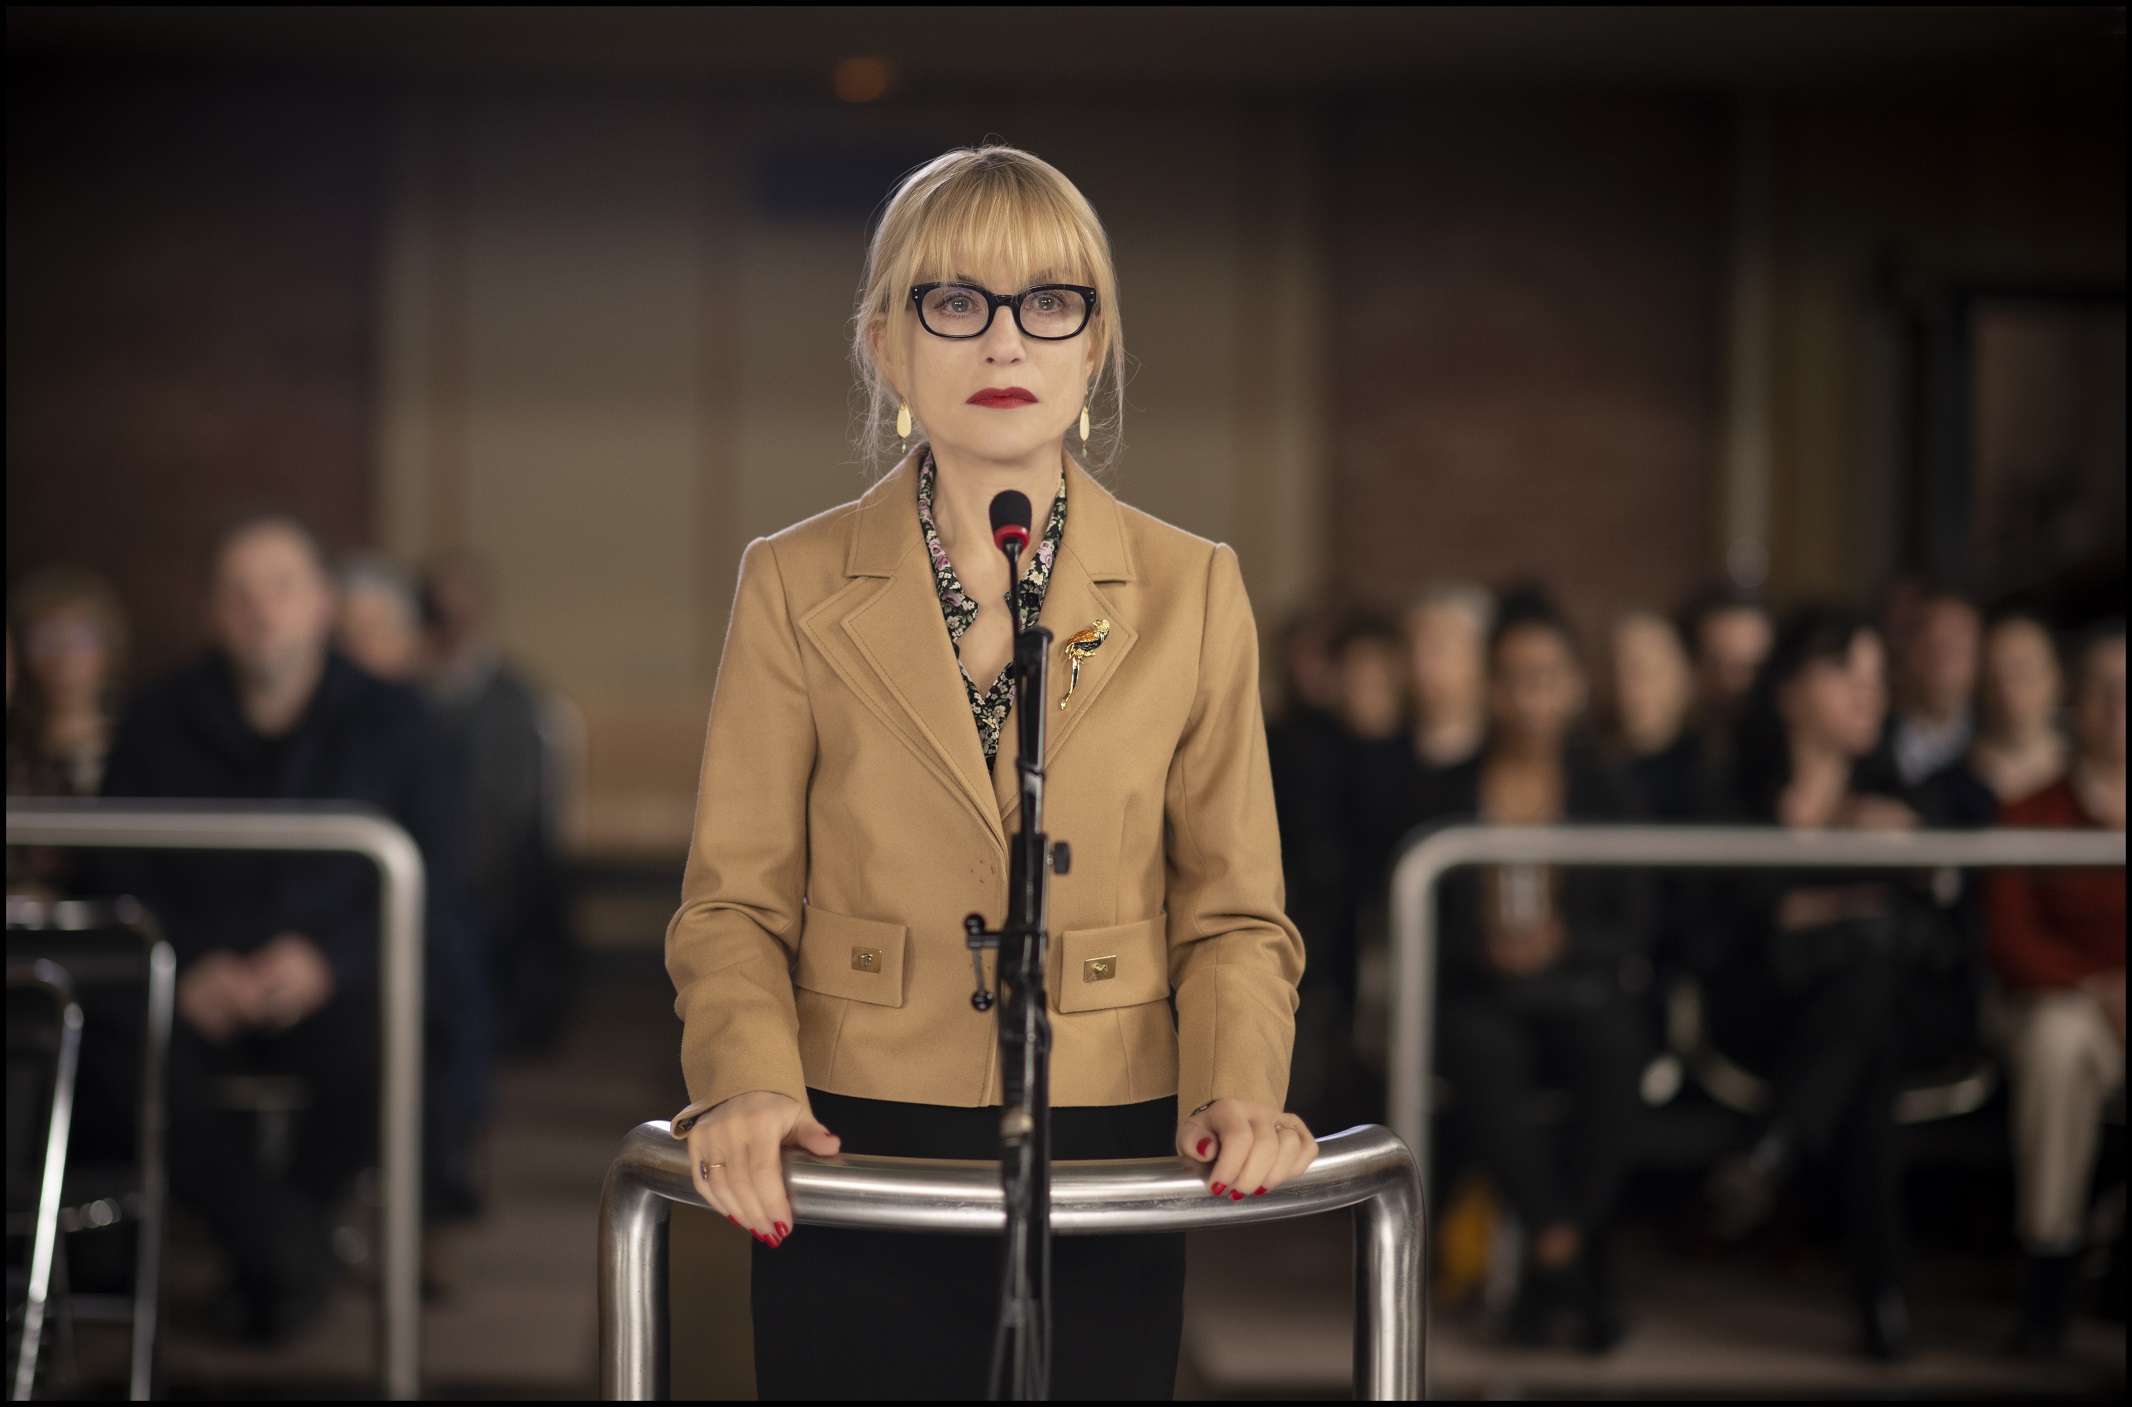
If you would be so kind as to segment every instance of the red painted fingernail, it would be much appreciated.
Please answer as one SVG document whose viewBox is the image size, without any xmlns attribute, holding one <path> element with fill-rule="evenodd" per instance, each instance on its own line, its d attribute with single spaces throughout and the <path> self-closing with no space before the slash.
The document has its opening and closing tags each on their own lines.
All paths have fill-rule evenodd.
<svg viewBox="0 0 2132 1407">
<path fill-rule="evenodd" d="M 790 1234 L 791 1229 L 788 1224 L 781 1222 L 777 1222 L 773 1224 L 774 1233 L 781 1239 Z"/>
<path fill-rule="evenodd" d="M 732 1224 L 738 1227 L 742 1225 L 735 1217 L 728 1215 L 727 1220 Z"/>
<path fill-rule="evenodd" d="M 1259 1186 L 1252 1195 L 1256 1196 L 1265 1195 L 1268 1190 L 1265 1186 Z"/>
<path fill-rule="evenodd" d="M 1204 1158 L 1211 1143 L 1211 1138 L 1201 1138 L 1196 1147 L 1197 1154 Z"/>
<path fill-rule="evenodd" d="M 1232 1200 L 1239 1201 L 1244 1200 L 1244 1194 L 1240 1191 L 1231 1191 L 1229 1194 Z"/>
<path fill-rule="evenodd" d="M 1211 1190 L 1212 1194 L 1218 1197 L 1224 1193 L 1227 1189 L 1225 1184 L 1216 1182 L 1211 1185 Z"/>
</svg>

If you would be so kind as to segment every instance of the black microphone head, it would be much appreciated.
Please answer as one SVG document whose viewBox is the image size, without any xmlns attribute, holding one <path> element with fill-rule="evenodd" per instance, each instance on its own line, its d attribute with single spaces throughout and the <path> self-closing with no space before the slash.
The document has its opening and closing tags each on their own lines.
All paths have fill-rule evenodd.
<svg viewBox="0 0 2132 1407">
<path fill-rule="evenodd" d="M 995 545 L 1005 552 L 1011 543 L 1017 553 L 1028 548 L 1032 512 L 1029 498 L 1019 491 L 1008 490 L 995 495 L 988 507 Z"/>
</svg>

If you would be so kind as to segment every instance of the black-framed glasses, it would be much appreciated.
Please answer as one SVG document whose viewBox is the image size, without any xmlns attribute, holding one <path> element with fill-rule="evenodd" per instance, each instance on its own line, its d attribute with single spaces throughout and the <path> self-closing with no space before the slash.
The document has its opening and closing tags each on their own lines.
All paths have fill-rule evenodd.
<svg viewBox="0 0 2132 1407">
<path fill-rule="evenodd" d="M 933 335 L 951 339 L 973 339 L 987 332 L 999 308 L 1008 307 L 1022 333 L 1037 340 L 1069 340 L 1085 329 L 1096 307 L 1097 289 L 1063 284 L 1041 284 L 1014 294 L 995 294 L 973 283 L 931 282 L 914 286 L 910 293 L 921 323 Z"/>
</svg>

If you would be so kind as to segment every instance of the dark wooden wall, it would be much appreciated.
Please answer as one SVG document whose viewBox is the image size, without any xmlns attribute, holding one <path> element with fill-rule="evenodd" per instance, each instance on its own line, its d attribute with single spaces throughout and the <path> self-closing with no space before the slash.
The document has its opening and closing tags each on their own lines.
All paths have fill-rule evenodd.
<svg viewBox="0 0 2132 1407">
<path fill-rule="evenodd" d="M 386 135 L 383 101 L 370 91 L 324 79 L 10 65 L 7 195 L 7 553 L 9 581 L 53 563 L 89 568 L 110 577 L 135 615 L 135 677 L 167 666 L 198 645 L 202 553 L 218 526 L 248 511 L 287 510 L 310 522 L 332 549 L 367 538 L 371 522 L 373 333 Z"/>
<path fill-rule="evenodd" d="M 1333 346 L 1331 556 L 1342 586 L 1364 598 L 1393 601 L 1427 582 L 1536 580 L 1555 591 L 1588 628 L 1628 605 L 1672 606 L 1717 568 L 1714 486 L 1728 130 L 1725 109 L 1714 101 L 1510 94 L 1357 104 L 1343 110 L 1331 148 Z"/>
</svg>

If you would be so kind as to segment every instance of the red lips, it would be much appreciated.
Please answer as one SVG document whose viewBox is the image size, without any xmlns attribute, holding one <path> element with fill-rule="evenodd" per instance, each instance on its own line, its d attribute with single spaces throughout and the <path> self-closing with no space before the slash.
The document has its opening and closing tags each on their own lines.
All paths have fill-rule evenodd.
<svg viewBox="0 0 2132 1407">
<path fill-rule="evenodd" d="M 1034 394 L 1020 387 L 988 388 L 971 395 L 965 403 L 990 408 L 1007 409 L 1036 403 L 1037 399 Z"/>
</svg>

